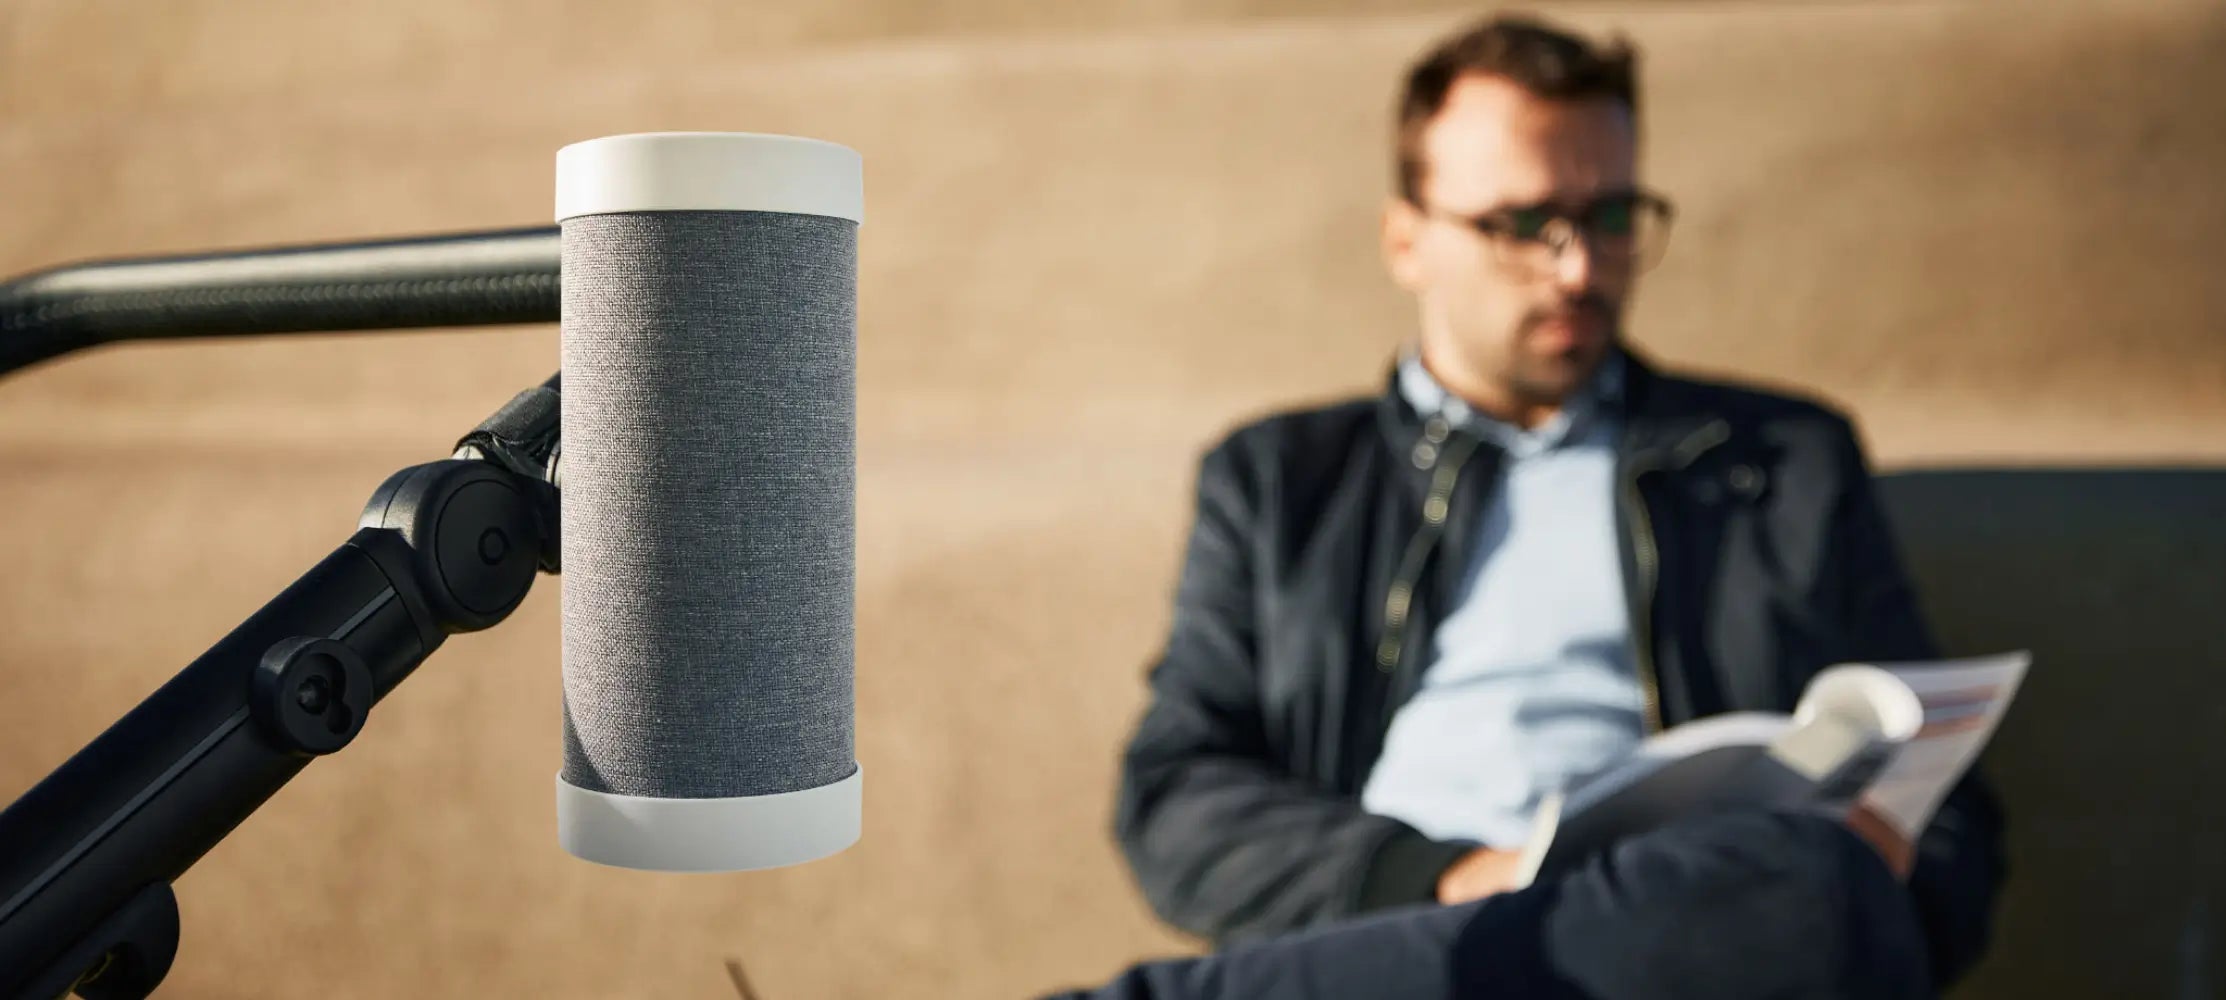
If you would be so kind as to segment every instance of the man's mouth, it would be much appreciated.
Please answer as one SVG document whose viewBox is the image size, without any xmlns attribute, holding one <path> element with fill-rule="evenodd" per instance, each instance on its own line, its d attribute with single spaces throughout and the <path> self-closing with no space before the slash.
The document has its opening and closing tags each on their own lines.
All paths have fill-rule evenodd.
<svg viewBox="0 0 2226 1000">
<path fill-rule="evenodd" d="M 1545 315 L 1534 324 L 1532 330 L 1534 337 L 1542 342 L 1539 346 L 1552 350 L 1564 350 L 1593 342 L 1605 335 L 1606 319 L 1597 309 L 1581 308 Z"/>
</svg>

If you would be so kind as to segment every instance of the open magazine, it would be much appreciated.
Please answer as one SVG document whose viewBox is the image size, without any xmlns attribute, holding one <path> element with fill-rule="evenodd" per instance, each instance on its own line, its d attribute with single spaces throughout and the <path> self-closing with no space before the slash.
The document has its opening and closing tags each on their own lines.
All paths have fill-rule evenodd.
<svg viewBox="0 0 2226 1000">
<path fill-rule="evenodd" d="M 1689 816 L 1730 808 L 1771 807 L 1843 813 L 1861 801 L 1912 841 L 1929 824 L 1933 814 L 1990 738 L 2027 672 L 2029 652 L 1952 660 L 1833 666 L 1814 676 L 1792 716 L 1750 711 L 1703 718 L 1653 736 L 1621 762 L 1542 802 L 1516 876 L 1517 887 L 1563 872 L 1620 839 Z"/>
</svg>

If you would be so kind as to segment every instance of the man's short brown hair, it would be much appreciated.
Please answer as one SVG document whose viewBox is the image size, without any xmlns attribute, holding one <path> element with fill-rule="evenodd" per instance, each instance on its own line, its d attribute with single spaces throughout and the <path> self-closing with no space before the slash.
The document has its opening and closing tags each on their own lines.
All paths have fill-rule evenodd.
<svg viewBox="0 0 2226 1000">
<path fill-rule="evenodd" d="M 1418 205 L 1425 169 L 1421 147 L 1422 132 L 1443 107 L 1454 83 L 1464 75 L 1477 74 L 1502 77 L 1541 97 L 1558 100 L 1609 98 L 1622 102 L 1636 120 L 1635 50 L 1621 37 L 1602 47 L 1528 16 L 1502 15 L 1488 18 L 1440 42 L 1408 71 L 1399 107 L 1396 146 L 1397 180 L 1400 196 Z"/>
</svg>

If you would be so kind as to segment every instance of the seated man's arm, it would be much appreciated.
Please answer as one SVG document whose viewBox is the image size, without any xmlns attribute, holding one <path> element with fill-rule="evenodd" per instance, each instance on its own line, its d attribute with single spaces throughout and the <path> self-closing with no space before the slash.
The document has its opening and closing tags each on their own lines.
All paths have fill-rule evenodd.
<svg viewBox="0 0 2226 1000">
<path fill-rule="evenodd" d="M 1163 919 L 1187 931 L 1217 940 L 1282 932 L 1344 917 L 1374 906 L 1434 900 L 1437 875 L 1465 850 L 1465 845 L 1433 843 L 1397 820 L 1365 814 L 1354 799 L 1323 794 L 1292 779 L 1278 763 L 1263 726 L 1258 674 L 1252 544 L 1258 497 L 1257 480 L 1233 440 L 1207 455 L 1199 472 L 1197 514 L 1178 588 L 1170 640 L 1151 674 L 1151 701 L 1125 752 L 1115 831 L 1144 895 Z"/>
<path fill-rule="evenodd" d="M 1975 766 L 1950 794 L 1916 845 L 1915 867 L 1909 881 L 1923 924 L 1936 982 L 1944 986 L 1958 979 L 1982 955 L 1990 936 L 1994 902 L 2006 872 L 2001 806 Z M 1851 427 L 1846 430 L 1842 454 L 1844 491 L 1837 504 L 1832 551 L 1845 597 L 1844 619 L 1851 648 L 1842 659 L 1883 661 L 1931 659 L 1939 655 L 1879 504 L 1860 444 Z"/>
</svg>

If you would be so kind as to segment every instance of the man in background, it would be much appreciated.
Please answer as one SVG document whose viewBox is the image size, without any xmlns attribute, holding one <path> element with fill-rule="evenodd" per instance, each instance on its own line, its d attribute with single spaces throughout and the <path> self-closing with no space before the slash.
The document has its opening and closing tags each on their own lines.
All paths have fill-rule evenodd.
<svg viewBox="0 0 2226 1000">
<path fill-rule="evenodd" d="M 1834 662 L 1928 659 L 1933 647 L 1872 492 L 1865 457 L 1848 420 L 1813 401 L 1662 372 L 1626 345 L 1621 322 L 1637 278 L 1661 253 L 1672 210 L 1637 178 L 1638 94 L 1628 47 L 1598 47 L 1532 19 L 1490 19 L 1443 42 L 1411 69 L 1399 107 L 1397 192 L 1383 212 L 1382 247 L 1392 279 L 1416 296 L 1421 327 L 1379 396 L 1279 414 L 1237 430 L 1205 456 L 1171 635 L 1151 678 L 1151 700 L 1125 755 L 1116 832 L 1147 899 L 1170 923 L 1220 941 L 1269 935 L 1403 904 L 1473 902 L 1504 890 L 1543 796 L 1610 763 L 1662 727 L 1727 710 L 1790 710 L 1809 677 Z M 2002 866 L 1998 807 L 1974 776 L 1955 790 L 1914 845 L 1864 815 L 1850 821 L 1908 881 L 1935 981 L 1957 977 L 1983 949 Z"/>
</svg>

